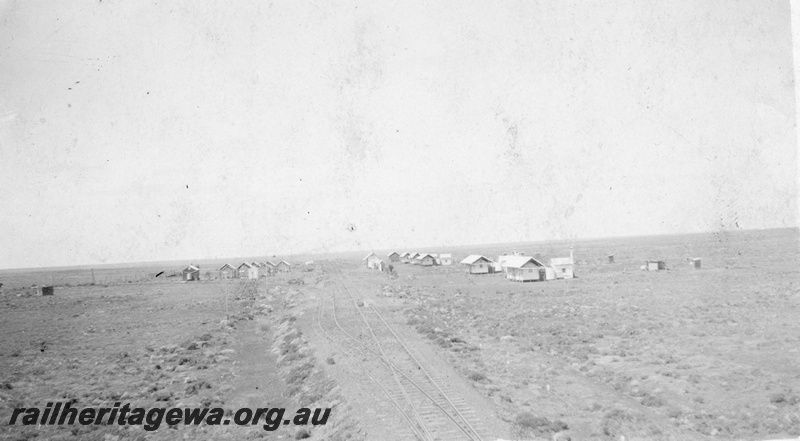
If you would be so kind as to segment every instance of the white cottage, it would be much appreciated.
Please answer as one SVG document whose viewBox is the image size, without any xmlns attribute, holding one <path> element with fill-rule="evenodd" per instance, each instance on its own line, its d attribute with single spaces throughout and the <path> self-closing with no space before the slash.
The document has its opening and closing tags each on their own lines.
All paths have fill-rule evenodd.
<svg viewBox="0 0 800 441">
<path fill-rule="evenodd" d="M 530 281 L 543 281 L 547 280 L 546 267 L 541 262 L 534 258 L 529 256 L 513 256 L 505 261 L 505 277 L 510 280 L 523 282 Z"/>
<path fill-rule="evenodd" d="M 484 256 L 480 255 L 471 255 L 461 261 L 460 263 L 464 268 L 467 273 L 472 274 L 488 274 L 493 272 L 492 266 L 493 262 L 489 259 Z"/>
<path fill-rule="evenodd" d="M 382 260 L 373 252 L 372 252 L 366 256 L 362 259 L 364 262 L 366 268 L 371 269 L 377 269 L 380 261 Z"/>
<path fill-rule="evenodd" d="M 554 269 L 555 273 L 555 277 L 559 279 L 570 279 L 574 277 L 574 263 L 573 252 L 570 248 L 570 257 L 558 258 L 554 258 L 550 260 L 550 266 Z"/>
</svg>

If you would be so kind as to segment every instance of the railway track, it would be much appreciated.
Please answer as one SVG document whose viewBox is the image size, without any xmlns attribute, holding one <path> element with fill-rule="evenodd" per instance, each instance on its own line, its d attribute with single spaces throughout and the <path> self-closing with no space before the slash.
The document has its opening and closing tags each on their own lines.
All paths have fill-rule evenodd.
<svg viewBox="0 0 800 441">
<path fill-rule="evenodd" d="M 433 441 L 470 440 L 479 441 L 487 438 L 485 429 L 477 423 L 477 416 L 463 399 L 455 397 L 453 392 L 435 373 L 431 373 L 403 341 L 374 307 L 357 300 L 338 267 L 334 266 L 333 271 L 341 283 L 340 296 L 333 288 L 328 296 L 320 296 L 318 300 L 317 323 L 324 335 L 356 362 L 369 379 L 381 389 L 389 400 L 387 404 L 407 422 L 408 437 L 398 433 L 399 437 Z M 390 411 L 385 408 L 376 410 L 376 415 Z"/>
</svg>

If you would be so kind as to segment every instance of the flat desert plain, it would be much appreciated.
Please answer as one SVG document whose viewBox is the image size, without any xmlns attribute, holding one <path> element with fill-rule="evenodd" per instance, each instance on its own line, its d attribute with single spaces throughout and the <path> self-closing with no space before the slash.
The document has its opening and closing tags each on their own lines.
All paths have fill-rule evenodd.
<svg viewBox="0 0 800 441">
<path fill-rule="evenodd" d="M 0 436 L 9 439 L 331 439 L 402 440 L 429 435 L 431 439 L 460 439 L 434 424 L 424 429 L 403 417 L 386 383 L 380 386 L 380 362 L 365 370 L 370 354 L 356 354 L 341 344 L 346 331 L 365 343 L 372 337 L 365 314 L 378 313 L 475 427 L 472 439 L 730 440 L 762 440 L 800 437 L 800 236 L 795 229 L 459 247 L 421 251 L 454 253 L 455 265 L 427 267 L 395 263 L 396 276 L 365 268 L 360 257 L 314 256 L 314 266 L 296 264 L 292 273 L 253 281 L 212 279 L 193 282 L 155 276 L 156 270 L 179 271 L 181 266 L 103 270 L 97 268 L 93 285 L 85 269 L 4 271 L 0 316 Z M 333 411 L 325 427 L 284 425 L 271 432 L 259 426 L 163 426 L 151 432 L 139 426 L 8 426 L 12 408 L 41 406 L 53 401 L 73 401 L 76 406 L 109 406 L 122 400 L 143 407 L 205 406 L 235 409 L 239 407 L 330 407 Z M 576 279 L 521 283 L 508 281 L 502 274 L 467 275 L 457 262 L 470 253 L 493 257 L 516 250 L 547 259 L 567 256 L 573 246 Z M 28 296 L 28 285 L 56 282 L 55 296 Z M 666 260 L 667 270 L 649 272 L 638 269 L 648 259 Z M 384 356 L 400 364 L 403 351 L 387 345 Z M 700 270 L 688 265 L 686 257 L 703 258 Z M 417 418 L 427 422 L 427 410 L 421 409 Z"/>
</svg>

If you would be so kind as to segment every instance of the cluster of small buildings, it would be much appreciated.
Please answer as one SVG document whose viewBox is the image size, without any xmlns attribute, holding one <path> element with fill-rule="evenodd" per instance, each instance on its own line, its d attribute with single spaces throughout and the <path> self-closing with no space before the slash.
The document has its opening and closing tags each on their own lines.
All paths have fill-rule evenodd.
<svg viewBox="0 0 800 441">
<path fill-rule="evenodd" d="M 277 273 L 287 272 L 291 272 L 291 265 L 287 262 L 283 260 L 277 263 L 273 263 L 269 261 L 245 262 L 236 267 L 227 263 L 218 269 L 218 279 L 256 279 Z M 200 281 L 200 269 L 198 265 L 191 264 L 182 271 L 182 280 L 187 281 Z"/>
<path fill-rule="evenodd" d="M 435 266 L 440 265 L 447 266 L 452 265 L 453 261 L 452 258 L 452 254 L 425 253 L 411 252 L 407 252 L 402 254 L 398 255 L 398 260 L 404 263 L 409 264 L 425 266 Z"/>
<path fill-rule="evenodd" d="M 652 271 L 667 270 L 666 262 L 661 260 L 647 260 L 644 265 L 640 267 L 641 270 Z M 701 269 L 702 258 L 693 258 L 687 257 L 686 260 L 694 269 Z"/>
<path fill-rule="evenodd" d="M 448 265 L 452 265 L 452 254 L 425 253 L 409 252 L 400 253 L 396 252 L 392 252 L 387 255 L 387 259 L 389 263 L 401 263 L 425 266 Z M 388 267 L 387 263 L 376 254 L 372 252 L 362 259 L 367 269 L 377 269 L 384 272 Z"/>
<path fill-rule="evenodd" d="M 574 260 L 570 250 L 570 257 L 550 259 L 550 264 L 546 265 L 536 258 L 523 253 L 515 252 L 509 255 L 502 255 L 495 261 L 481 255 L 471 255 L 463 259 L 460 263 L 468 274 L 485 274 L 504 273 L 507 279 L 515 281 L 541 281 L 557 279 L 569 279 L 574 277 Z M 453 265 L 452 254 L 444 254 L 412 252 L 393 252 L 387 255 L 388 262 L 400 262 L 407 264 L 424 266 Z M 366 268 L 384 271 L 387 263 L 375 253 L 369 253 L 363 260 Z"/>
<path fill-rule="evenodd" d="M 570 257 L 550 259 L 550 264 L 546 265 L 533 256 L 527 256 L 523 253 L 515 252 L 510 255 L 501 255 L 494 261 L 482 255 L 471 255 L 463 259 L 460 263 L 468 274 L 484 274 L 503 273 L 507 279 L 520 282 L 533 281 L 543 281 L 557 279 L 570 279 L 574 277 L 574 259 L 570 250 Z"/>
</svg>

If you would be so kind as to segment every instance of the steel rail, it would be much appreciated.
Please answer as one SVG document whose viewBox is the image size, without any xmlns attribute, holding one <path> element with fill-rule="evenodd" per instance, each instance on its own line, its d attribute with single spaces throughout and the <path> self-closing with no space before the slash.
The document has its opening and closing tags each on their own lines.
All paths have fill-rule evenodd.
<svg viewBox="0 0 800 441">
<path fill-rule="evenodd" d="M 401 405 L 394 399 L 386 388 L 371 374 L 369 370 L 354 354 L 347 350 L 342 343 L 338 341 L 323 327 L 321 322 L 322 312 L 322 295 L 320 294 L 317 311 L 317 325 L 325 336 L 333 343 L 339 347 L 341 351 L 350 357 L 364 372 L 386 395 L 399 411 L 411 427 L 417 437 L 424 440 L 424 438 L 417 428 L 416 425 L 403 409 Z"/>
<path fill-rule="evenodd" d="M 374 307 L 370 306 L 370 307 L 375 313 L 381 321 L 397 340 L 404 350 L 414 362 L 422 373 L 441 395 L 444 400 L 450 405 L 453 410 L 474 435 L 478 440 L 482 440 L 477 431 L 460 412 L 439 386 L 433 379 L 425 368 L 421 364 L 386 321 L 385 321 L 383 317 Z"/>
<path fill-rule="evenodd" d="M 423 422 L 417 411 L 406 390 L 400 381 L 397 375 L 397 371 L 391 364 L 388 357 L 385 353 L 372 328 L 364 316 L 363 312 L 360 309 L 345 285 L 345 290 L 351 298 L 354 306 L 359 313 L 362 319 L 366 325 L 381 354 L 380 355 L 387 365 L 389 365 L 394 379 L 403 396 L 404 396 L 420 426 L 429 440 L 433 440 L 432 436 Z M 339 323 L 336 314 L 335 294 L 331 294 L 333 300 L 334 312 L 334 319 L 338 327 L 344 331 L 344 330 Z"/>
<path fill-rule="evenodd" d="M 419 362 L 410 352 L 408 348 L 374 308 L 371 308 L 392 334 L 397 341 L 425 376 L 428 382 L 432 384 L 439 393 L 445 402 L 456 414 L 469 429 L 465 429 L 459 421 L 432 397 L 416 382 L 408 377 L 386 358 L 385 360 L 388 366 L 399 373 L 403 378 L 416 388 L 448 417 L 454 424 L 460 430 L 472 440 L 482 441 L 482 438 L 474 428 L 461 413 L 424 368 Z M 337 273 L 347 293 L 350 297 L 362 318 L 370 329 L 374 339 L 379 344 L 368 322 L 358 306 L 344 278 L 340 269 L 336 266 Z M 337 319 L 337 324 L 343 332 L 358 342 L 358 340 L 340 326 Z M 371 348 L 365 348 L 371 351 L 374 352 Z"/>
</svg>

